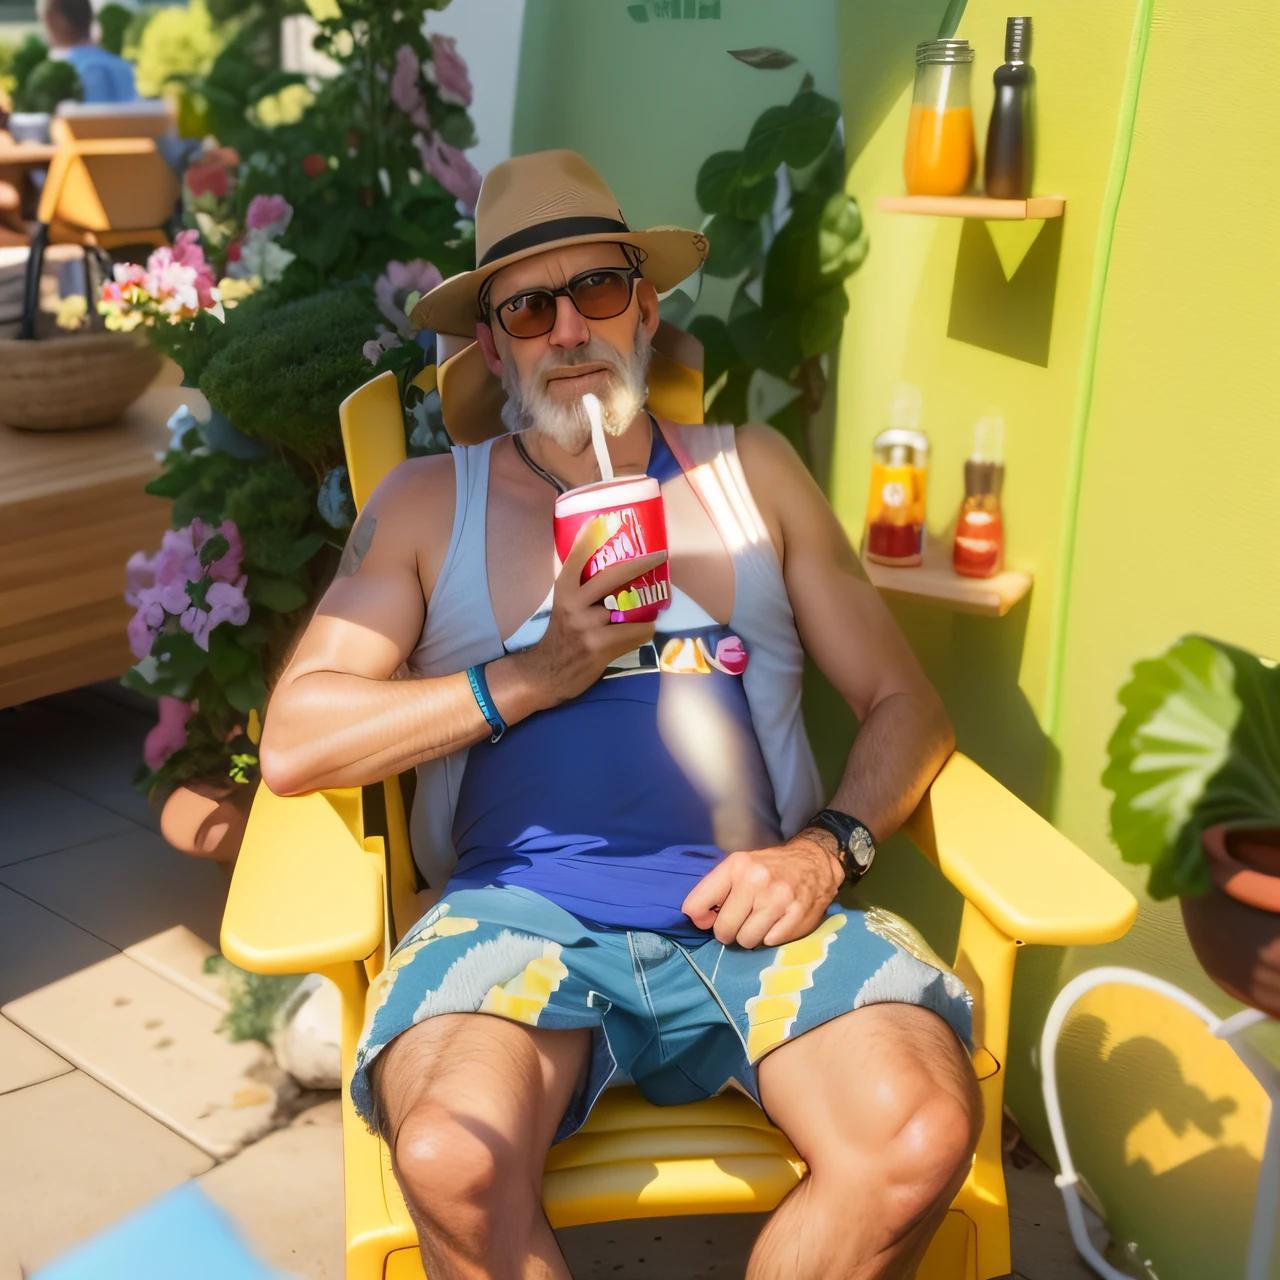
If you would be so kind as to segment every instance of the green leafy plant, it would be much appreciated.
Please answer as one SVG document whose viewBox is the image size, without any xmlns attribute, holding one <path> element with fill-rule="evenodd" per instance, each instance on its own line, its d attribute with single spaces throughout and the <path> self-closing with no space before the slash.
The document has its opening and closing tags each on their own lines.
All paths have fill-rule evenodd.
<svg viewBox="0 0 1280 1280">
<path fill-rule="evenodd" d="M 13 99 L 15 111 L 51 114 L 62 101 L 80 101 L 83 97 L 83 87 L 74 66 L 65 61 L 46 59 L 32 68 L 21 85 L 15 90 Z"/>
<path fill-rule="evenodd" d="M 97 18 L 101 35 L 100 44 L 106 50 L 120 56 L 124 50 L 126 37 L 130 26 L 134 19 L 134 11 L 122 5 L 114 2 L 105 5 L 98 11 Z"/>
<path fill-rule="evenodd" d="M 1200 836 L 1205 828 L 1219 823 L 1241 828 L 1280 828 L 1280 669 L 1237 647 L 1206 637 L 1188 635 L 1158 658 L 1138 662 L 1118 697 L 1124 713 L 1107 746 L 1109 762 L 1101 781 L 1114 795 L 1110 810 L 1111 834 L 1126 861 L 1151 866 L 1148 890 L 1157 899 L 1207 892 L 1212 883 L 1204 863 Z"/>
<path fill-rule="evenodd" d="M 760 370 L 795 390 L 770 420 L 808 456 L 808 420 L 821 408 L 827 389 L 826 358 L 838 345 L 847 308 L 844 282 L 864 261 L 869 246 L 857 201 L 845 193 L 839 104 L 815 91 L 812 76 L 806 76 L 790 102 L 768 108 L 753 124 L 741 149 L 714 153 L 703 164 L 696 180 L 696 198 L 708 218 L 705 227 L 711 245 L 705 271 L 711 276 L 740 279 L 727 319 L 699 314 L 686 326 L 704 345 L 707 420 L 740 423 L 748 417 L 748 390 Z M 733 56 L 756 69 L 775 70 L 790 66 L 796 59 L 775 48 L 736 51 Z"/>
<path fill-rule="evenodd" d="M 47 59 L 49 50 L 44 41 L 34 34 L 28 34 L 16 45 L 0 45 L 0 80 L 11 94 L 23 89 L 34 69 Z"/>
<path fill-rule="evenodd" d="M 226 982 L 229 1010 L 216 1030 L 233 1042 L 254 1041 L 270 1046 L 275 1017 L 302 980 L 302 976 L 257 974 L 243 970 L 222 956 L 217 954 L 208 957 L 204 965 L 205 973 L 221 977 Z"/>
</svg>

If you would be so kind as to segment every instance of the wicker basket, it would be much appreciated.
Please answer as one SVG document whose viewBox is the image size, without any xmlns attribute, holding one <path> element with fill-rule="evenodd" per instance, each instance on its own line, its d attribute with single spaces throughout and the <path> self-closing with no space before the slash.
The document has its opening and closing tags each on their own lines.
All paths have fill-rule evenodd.
<svg viewBox="0 0 1280 1280">
<path fill-rule="evenodd" d="M 0 340 L 0 422 L 26 430 L 66 430 L 96 426 L 116 420 L 143 392 L 159 372 L 163 359 L 140 334 L 93 333 L 32 341 Z"/>
</svg>

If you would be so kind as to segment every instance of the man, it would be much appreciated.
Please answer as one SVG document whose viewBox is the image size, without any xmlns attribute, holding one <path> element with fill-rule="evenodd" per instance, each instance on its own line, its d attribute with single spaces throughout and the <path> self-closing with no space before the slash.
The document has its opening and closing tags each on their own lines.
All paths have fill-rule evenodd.
<svg viewBox="0 0 1280 1280">
<path fill-rule="evenodd" d="M 96 45 L 91 38 L 94 14 L 90 0 L 46 0 L 44 22 L 55 57 L 63 58 L 74 66 L 82 84 L 84 103 L 121 103 L 134 101 L 137 97 L 132 67 L 126 60 Z"/>
<path fill-rule="evenodd" d="M 691 1101 L 735 1084 L 758 1101 L 804 1157 L 810 1170 L 760 1234 L 750 1277 L 910 1277 L 970 1163 L 981 1109 L 965 1047 L 970 1013 L 963 987 L 901 920 L 834 901 L 911 811 L 953 745 L 946 713 L 861 568 L 825 498 L 789 447 L 772 430 L 658 423 L 643 407 L 659 294 L 698 268 L 705 238 L 673 227 L 631 232 L 601 178 L 573 152 L 549 152 L 506 161 L 487 176 L 477 207 L 477 269 L 444 282 L 415 308 L 415 323 L 477 340 L 441 369 L 452 436 L 482 442 L 398 467 L 376 491 L 353 530 L 337 574 L 273 695 L 260 749 L 264 780 L 278 793 L 364 784 L 418 764 L 415 857 L 443 896 L 401 943 L 372 999 L 351 1093 L 388 1143 L 431 1277 L 568 1277 L 540 1204 L 541 1171 L 551 1143 L 574 1132 L 607 1082 L 623 1071 L 656 1103 Z M 560 568 L 551 537 L 556 494 L 599 478 L 581 398 L 589 391 L 601 401 L 614 470 L 660 480 L 670 541 L 671 606 L 653 623 L 611 622 L 612 596 L 665 557 L 655 552 L 580 578 L 609 530 L 589 523 Z M 806 649 L 862 723 L 841 786 L 825 811 L 798 708 Z"/>
</svg>

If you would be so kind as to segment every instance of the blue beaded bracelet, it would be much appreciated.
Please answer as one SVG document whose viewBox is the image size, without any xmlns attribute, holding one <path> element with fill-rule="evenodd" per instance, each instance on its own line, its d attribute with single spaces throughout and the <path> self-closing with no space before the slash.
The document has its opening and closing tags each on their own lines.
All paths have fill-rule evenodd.
<svg viewBox="0 0 1280 1280">
<path fill-rule="evenodd" d="M 490 695 L 485 674 L 485 663 L 468 668 L 467 675 L 471 688 L 482 714 L 492 730 L 491 743 L 497 743 L 506 731 L 507 725 L 496 708 Z"/>
</svg>

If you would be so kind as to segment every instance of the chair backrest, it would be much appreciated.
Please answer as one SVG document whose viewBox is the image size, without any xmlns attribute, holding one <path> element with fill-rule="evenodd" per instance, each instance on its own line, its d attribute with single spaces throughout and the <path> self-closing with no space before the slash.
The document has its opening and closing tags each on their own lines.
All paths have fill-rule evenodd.
<svg viewBox="0 0 1280 1280">
<path fill-rule="evenodd" d="M 50 166 L 38 212 L 39 221 L 47 225 L 58 222 L 84 232 L 141 231 L 164 227 L 172 213 L 179 194 L 178 180 L 150 138 L 125 138 L 76 142 L 59 147 Z"/>
<path fill-rule="evenodd" d="M 68 102 L 61 104 L 55 117 L 50 123 L 50 140 L 58 145 L 75 140 L 133 138 L 160 138 L 175 127 L 173 105 L 166 99 L 142 99 L 132 103 L 90 104 Z"/>
</svg>

